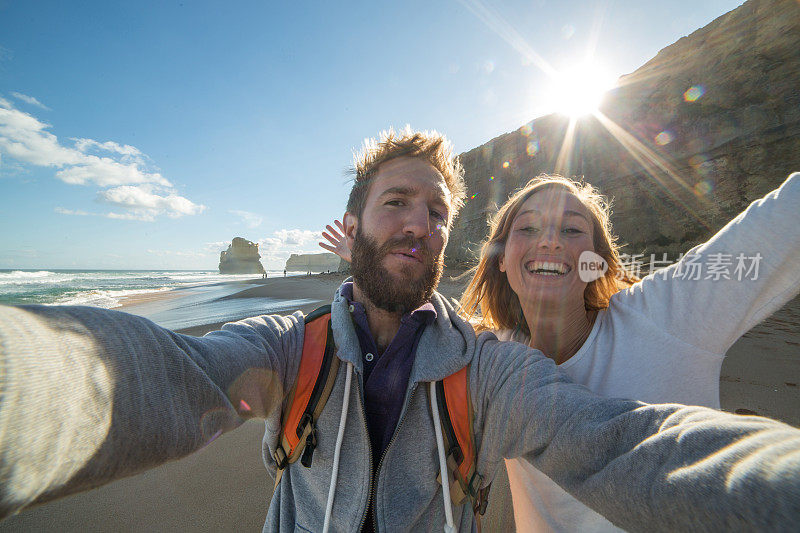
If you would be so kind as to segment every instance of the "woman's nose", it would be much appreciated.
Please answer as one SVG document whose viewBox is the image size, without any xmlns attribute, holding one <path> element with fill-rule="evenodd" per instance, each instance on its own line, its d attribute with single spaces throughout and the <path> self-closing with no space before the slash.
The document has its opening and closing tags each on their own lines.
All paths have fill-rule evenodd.
<svg viewBox="0 0 800 533">
<path fill-rule="evenodd" d="M 549 226 L 542 230 L 542 233 L 537 246 L 548 249 L 557 249 L 561 248 L 560 233 L 556 227 L 552 226 Z"/>
</svg>

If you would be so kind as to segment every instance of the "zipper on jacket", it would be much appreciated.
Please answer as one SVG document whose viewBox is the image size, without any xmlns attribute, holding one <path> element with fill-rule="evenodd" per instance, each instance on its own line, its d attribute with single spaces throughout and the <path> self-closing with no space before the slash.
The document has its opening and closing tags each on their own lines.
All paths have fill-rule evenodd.
<svg viewBox="0 0 800 533">
<path fill-rule="evenodd" d="M 395 440 L 406 418 L 408 408 L 410 405 L 418 384 L 415 382 L 409 394 L 408 400 L 406 404 L 406 410 L 395 429 L 392 437 L 381 455 L 375 474 L 375 480 L 371 483 L 370 498 L 368 505 L 371 503 L 373 507 L 373 524 L 375 532 L 378 533 L 377 518 L 377 511 L 375 503 L 375 490 L 383 462 L 386 455 L 392 444 Z"/>
<path fill-rule="evenodd" d="M 369 492 L 367 504 L 363 513 L 358 529 L 359 533 L 363 530 L 364 525 L 371 501 L 373 488 L 372 469 L 372 452 L 371 439 L 369 435 L 369 431 L 367 426 L 364 403 L 363 389 L 359 378 L 359 381 L 357 385 L 360 393 L 360 405 L 363 424 L 367 434 L 367 439 L 369 454 L 368 453 L 369 461 Z"/>
</svg>

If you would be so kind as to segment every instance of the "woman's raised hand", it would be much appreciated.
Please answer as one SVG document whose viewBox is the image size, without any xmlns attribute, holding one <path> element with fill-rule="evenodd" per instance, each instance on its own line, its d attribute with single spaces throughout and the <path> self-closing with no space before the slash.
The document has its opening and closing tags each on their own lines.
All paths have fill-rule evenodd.
<svg viewBox="0 0 800 533">
<path fill-rule="evenodd" d="M 323 248 L 334 253 L 347 262 L 351 262 L 351 253 L 344 236 L 344 227 L 341 221 L 335 220 L 334 222 L 339 229 L 339 232 L 331 225 L 326 226 L 327 232 L 323 230 L 322 235 L 330 244 L 319 242 L 319 245 Z"/>
</svg>

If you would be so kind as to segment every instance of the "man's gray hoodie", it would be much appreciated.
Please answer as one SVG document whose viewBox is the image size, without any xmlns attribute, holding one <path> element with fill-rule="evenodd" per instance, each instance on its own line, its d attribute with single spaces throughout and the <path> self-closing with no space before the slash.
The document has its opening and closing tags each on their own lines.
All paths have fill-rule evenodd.
<svg viewBox="0 0 800 533">
<path fill-rule="evenodd" d="M 644 404 L 634 401 L 602 398 L 569 381 L 547 357 L 521 344 L 499 342 L 491 333 L 476 335 L 440 294 L 431 298 L 438 315 L 420 339 L 399 423 L 373 480 L 370 445 L 364 413 L 361 353 L 345 299 L 337 293 L 332 305 L 332 322 L 338 357 L 354 369 L 332 513 L 331 531 L 359 531 L 372 497 L 377 531 L 442 531 L 445 520 L 434 431 L 426 382 L 442 379 L 469 364 L 478 470 L 489 481 L 504 458 L 523 456 L 582 501 L 624 529 L 650 531 L 744 529 L 792 530 L 800 521 L 800 430 L 761 417 L 739 417 L 703 408 Z M 230 324 L 201 338 L 177 334 L 134 315 L 85 307 L 0 307 L 0 516 L 77 491 L 88 489 L 187 455 L 253 416 L 267 419 L 262 451 L 267 468 L 274 474 L 273 452 L 280 426 L 280 411 L 296 377 L 304 333 L 303 315 L 256 317 Z M 346 364 L 342 364 L 333 390 L 318 423 L 318 442 L 311 469 L 294 462 L 285 472 L 269 507 L 264 531 L 321 531 L 345 389 Z M 475 528 L 471 511 L 465 507 L 454 508 L 455 526 L 462 532 Z"/>
</svg>

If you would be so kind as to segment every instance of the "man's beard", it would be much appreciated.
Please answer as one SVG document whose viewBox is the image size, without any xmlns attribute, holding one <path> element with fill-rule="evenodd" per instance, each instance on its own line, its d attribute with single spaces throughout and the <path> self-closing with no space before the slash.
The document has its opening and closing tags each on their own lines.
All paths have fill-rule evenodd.
<svg viewBox="0 0 800 533">
<path fill-rule="evenodd" d="M 440 279 L 443 269 L 443 256 L 433 257 L 424 240 L 405 237 L 392 239 L 379 246 L 375 240 L 365 234 L 358 227 L 351 253 L 352 257 L 351 270 L 356 285 L 376 307 L 394 313 L 406 313 L 417 308 L 430 299 Z M 399 276 L 392 274 L 383 266 L 382 261 L 388 254 L 397 249 L 415 249 L 419 251 L 424 267 L 422 274 L 413 275 L 416 269 L 403 267 Z"/>
</svg>

